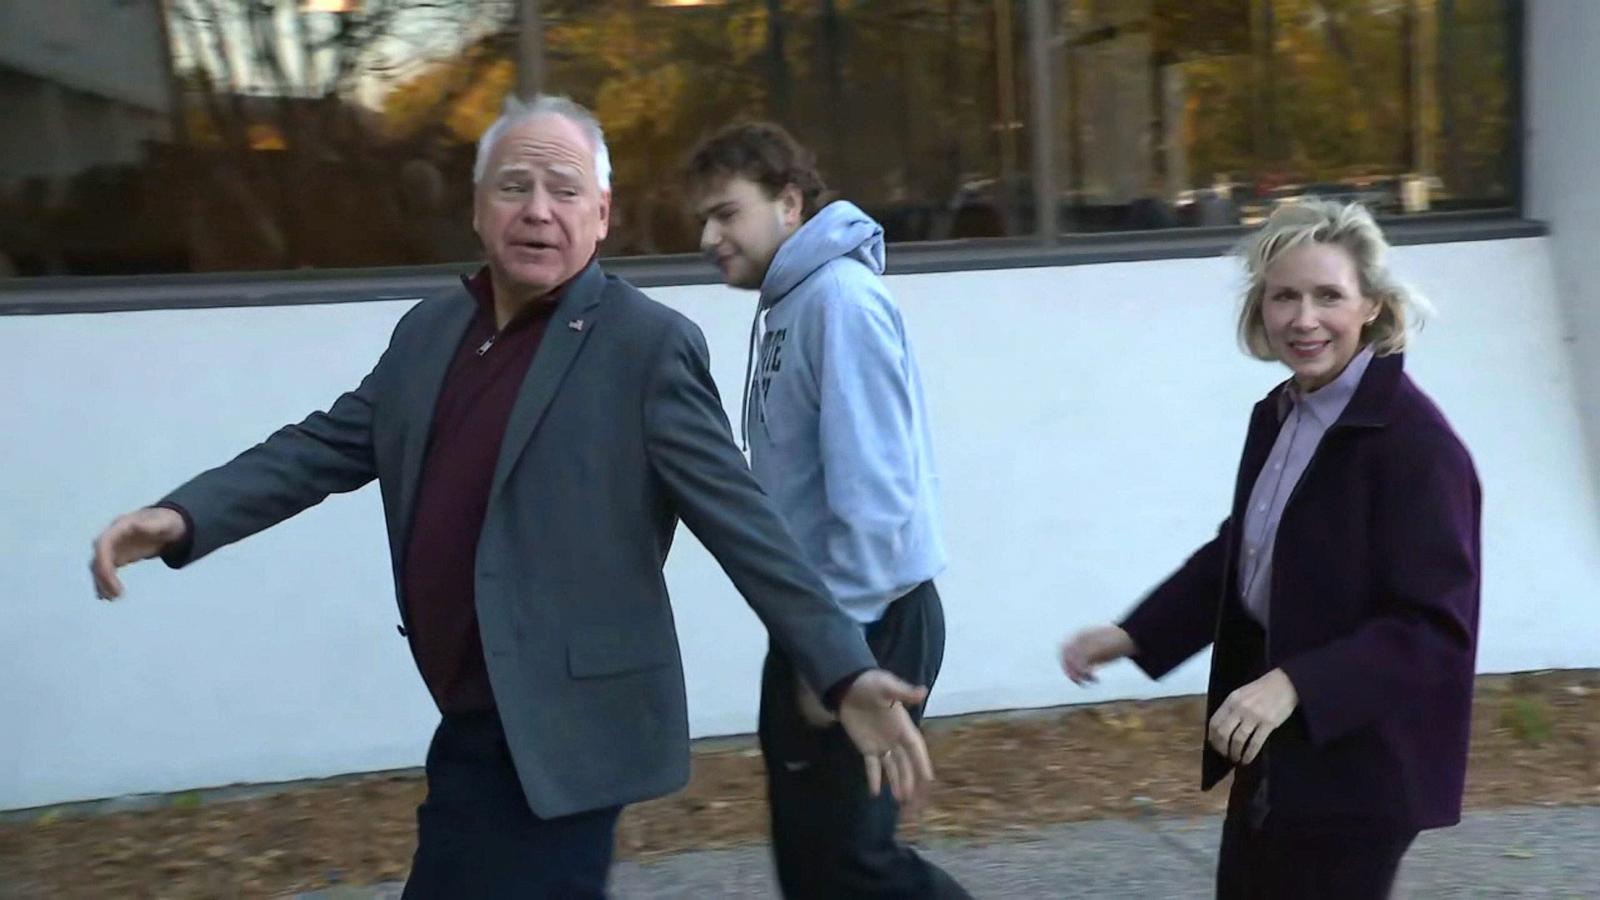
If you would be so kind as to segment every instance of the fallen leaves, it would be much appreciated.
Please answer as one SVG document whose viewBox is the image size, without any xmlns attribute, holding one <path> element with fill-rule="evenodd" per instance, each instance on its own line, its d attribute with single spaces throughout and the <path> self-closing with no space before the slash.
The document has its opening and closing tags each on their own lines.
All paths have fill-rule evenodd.
<svg viewBox="0 0 1600 900">
<path fill-rule="evenodd" d="M 346 777 L 254 799 L 209 802 L 193 791 L 171 797 L 164 808 L 89 817 L 50 811 L 29 822 L 0 825 L 0 895 L 23 897 L 160 897 L 275 896 L 338 884 L 359 885 L 404 879 L 414 847 L 414 812 L 425 790 L 415 774 Z M 1200 697 L 1188 697 L 930 722 L 928 736 L 939 774 L 932 806 L 917 821 L 904 823 L 908 835 L 1003 841 L 1024 828 L 1075 820 L 1221 812 L 1226 786 L 1202 795 L 1197 788 L 1203 706 Z M 1467 800 L 1474 807 L 1534 804 L 1600 804 L 1600 671 L 1569 671 L 1480 678 Z M 628 809 L 618 827 L 618 856 L 640 857 L 765 840 L 764 774 L 758 750 L 721 741 L 695 754 L 693 781 L 684 792 Z M 1504 854 L 1520 860 L 1527 851 L 1512 846 Z"/>
</svg>

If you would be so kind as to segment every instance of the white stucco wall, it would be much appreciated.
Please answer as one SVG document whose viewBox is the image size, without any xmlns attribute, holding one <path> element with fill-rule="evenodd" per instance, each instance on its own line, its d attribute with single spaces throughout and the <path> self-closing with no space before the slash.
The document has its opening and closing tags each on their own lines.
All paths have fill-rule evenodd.
<svg viewBox="0 0 1600 900">
<path fill-rule="evenodd" d="M 1600 196 L 1595 189 L 1600 172 L 1600 111 L 1595 101 L 1593 67 L 1595 49 L 1600 46 L 1600 4 L 1583 0 L 1533 0 L 1528 6 L 1525 94 L 1527 132 L 1524 138 L 1527 215 L 1550 223 L 1551 254 L 1562 311 L 1566 349 L 1578 366 L 1579 392 L 1596 477 L 1600 477 L 1600 367 L 1588 362 L 1600 358 Z"/>
<path fill-rule="evenodd" d="M 109 606 L 94 600 L 86 569 L 90 539 L 114 514 L 150 501 L 196 471 L 219 462 L 354 384 L 371 365 L 407 302 L 40 317 L 0 317 L 0 511 L 0 808 L 231 783 L 271 781 L 419 765 L 435 715 L 394 626 L 397 621 L 376 490 L 340 497 L 178 574 L 148 563 L 125 570 L 128 599 Z M 1117 615 L 1207 537 L 1224 514 L 1250 404 L 1282 376 L 1273 366 L 1245 359 L 1232 344 L 1233 265 L 1212 259 L 892 278 L 920 355 L 935 422 L 952 567 L 941 579 L 950 630 L 945 670 L 930 707 L 933 715 L 1197 691 L 1204 685 L 1198 660 L 1157 685 L 1120 664 L 1091 692 L 1072 687 L 1056 671 L 1055 644 L 1067 630 Z M 1403 248 L 1394 263 L 1443 310 L 1407 361 L 1412 374 L 1438 401 L 1474 453 L 1486 491 L 1482 671 L 1600 665 L 1600 504 L 1580 426 L 1580 385 L 1595 374 L 1567 352 L 1552 238 Z M 681 540 L 668 567 L 687 667 L 693 733 L 702 735 L 752 731 L 763 637 L 756 621 L 697 543 Z M 652 291 L 704 325 L 725 399 L 737 402 L 751 297 L 718 286 Z"/>
</svg>

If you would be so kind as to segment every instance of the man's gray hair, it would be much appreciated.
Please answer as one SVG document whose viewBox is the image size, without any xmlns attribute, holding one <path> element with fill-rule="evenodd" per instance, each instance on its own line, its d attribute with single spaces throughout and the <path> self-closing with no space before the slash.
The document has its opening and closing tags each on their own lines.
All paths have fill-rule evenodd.
<svg viewBox="0 0 1600 900">
<path fill-rule="evenodd" d="M 609 152 L 599 120 L 586 108 L 565 96 L 540 94 L 529 101 L 524 101 L 510 93 L 506 98 L 502 114 L 479 138 L 473 172 L 473 181 L 475 185 L 482 181 L 493 149 L 502 136 L 512 127 L 545 115 L 557 115 L 579 126 L 588 139 L 594 151 L 594 170 L 601 192 L 610 192 L 612 171 Z"/>
</svg>

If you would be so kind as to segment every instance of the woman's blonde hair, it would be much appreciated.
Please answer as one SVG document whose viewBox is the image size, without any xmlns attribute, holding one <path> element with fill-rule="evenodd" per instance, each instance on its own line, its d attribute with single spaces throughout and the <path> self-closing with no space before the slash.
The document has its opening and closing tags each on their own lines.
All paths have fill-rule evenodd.
<svg viewBox="0 0 1600 900">
<path fill-rule="evenodd" d="M 1272 212 L 1264 224 L 1241 244 L 1237 251 L 1247 269 L 1248 283 L 1238 321 L 1238 338 L 1246 352 L 1262 360 L 1276 359 L 1268 341 L 1262 317 L 1266 271 L 1288 250 L 1308 242 L 1337 245 L 1347 252 L 1355 265 L 1361 293 L 1379 306 L 1376 318 L 1362 328 L 1361 343 L 1371 344 L 1378 356 L 1404 351 L 1411 331 L 1420 326 L 1432 309 L 1427 299 L 1394 278 L 1385 265 L 1389 245 L 1369 211 L 1359 203 L 1312 200 L 1281 205 Z"/>
</svg>

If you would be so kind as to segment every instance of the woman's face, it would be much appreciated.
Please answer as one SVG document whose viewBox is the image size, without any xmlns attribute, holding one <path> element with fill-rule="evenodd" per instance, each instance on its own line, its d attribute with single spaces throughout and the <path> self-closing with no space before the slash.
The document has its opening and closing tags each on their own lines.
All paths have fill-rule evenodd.
<svg viewBox="0 0 1600 900">
<path fill-rule="evenodd" d="M 1283 253 L 1265 271 L 1261 316 L 1273 355 L 1292 371 L 1297 384 L 1306 392 L 1315 391 L 1336 379 L 1362 346 L 1361 337 L 1364 326 L 1377 317 L 1378 305 L 1361 293 L 1355 262 L 1346 250 L 1335 244 L 1306 242 Z"/>
</svg>

